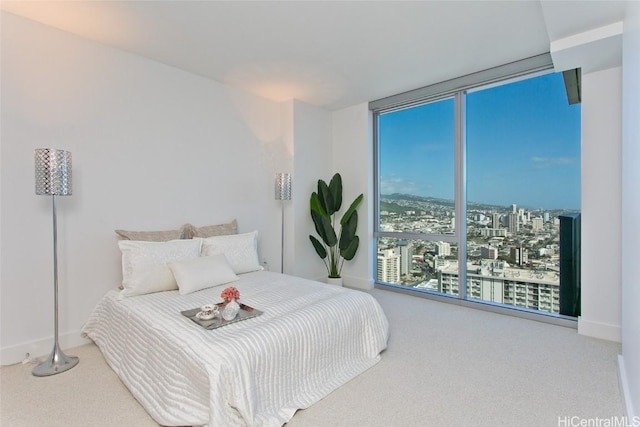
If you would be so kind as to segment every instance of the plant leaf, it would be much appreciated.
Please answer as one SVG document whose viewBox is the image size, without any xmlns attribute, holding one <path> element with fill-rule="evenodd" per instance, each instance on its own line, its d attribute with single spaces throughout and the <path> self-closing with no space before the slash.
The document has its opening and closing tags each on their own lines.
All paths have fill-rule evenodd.
<svg viewBox="0 0 640 427">
<path fill-rule="evenodd" d="M 357 211 L 353 211 L 352 215 L 350 216 L 348 221 L 343 225 L 341 230 L 339 243 L 339 247 L 341 251 L 347 248 L 356 235 L 356 232 L 358 220 L 358 216 Z"/>
<path fill-rule="evenodd" d="M 331 191 L 325 181 L 320 179 L 318 182 L 318 193 L 319 199 L 326 213 L 330 216 L 334 214 L 335 210 L 333 202 L 333 196 L 331 195 Z"/>
<path fill-rule="evenodd" d="M 359 244 L 359 237 L 355 236 L 346 249 L 340 251 L 341 256 L 346 260 L 348 261 L 353 259 L 357 251 Z"/>
<path fill-rule="evenodd" d="M 335 246 L 337 242 L 337 238 L 334 230 L 328 218 L 312 210 L 311 214 L 315 227 L 316 231 L 326 245 L 330 247 Z"/>
<path fill-rule="evenodd" d="M 334 212 L 340 210 L 342 203 L 342 195 L 343 191 L 341 174 L 337 173 L 332 177 L 329 186 L 330 192 L 332 196 L 333 200 L 333 206 Z"/>
<path fill-rule="evenodd" d="M 315 237 L 311 235 L 309 235 L 309 237 L 318 255 L 324 260 L 327 256 L 327 252 L 325 248 L 319 240 Z"/>
<path fill-rule="evenodd" d="M 311 212 L 316 212 L 321 215 L 327 217 L 329 220 L 329 216 L 326 212 L 317 193 L 313 192 L 310 199 L 310 208 Z"/>
<path fill-rule="evenodd" d="M 344 214 L 341 219 L 340 223 L 343 225 L 348 221 L 349 221 L 350 217 L 357 208 L 363 199 L 363 194 L 361 193 L 352 203 L 348 209 Z"/>
</svg>

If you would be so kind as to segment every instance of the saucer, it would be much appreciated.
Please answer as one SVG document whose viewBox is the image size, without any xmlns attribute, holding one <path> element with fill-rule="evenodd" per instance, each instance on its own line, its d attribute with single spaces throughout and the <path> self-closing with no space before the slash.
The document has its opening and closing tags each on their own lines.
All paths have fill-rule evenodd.
<svg viewBox="0 0 640 427">
<path fill-rule="evenodd" d="M 216 317 L 217 313 L 215 311 L 207 315 L 203 313 L 205 312 L 199 311 L 195 316 L 197 319 L 202 320 L 210 320 Z"/>
</svg>

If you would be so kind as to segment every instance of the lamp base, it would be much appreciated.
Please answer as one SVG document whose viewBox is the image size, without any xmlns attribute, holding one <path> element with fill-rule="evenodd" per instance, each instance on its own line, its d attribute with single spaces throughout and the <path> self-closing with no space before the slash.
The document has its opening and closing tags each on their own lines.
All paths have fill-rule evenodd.
<svg viewBox="0 0 640 427">
<path fill-rule="evenodd" d="M 79 358 L 74 356 L 67 356 L 59 347 L 58 343 L 56 342 L 53 350 L 47 359 L 35 367 L 32 372 L 33 376 L 40 377 L 49 376 L 64 372 L 71 369 L 79 363 Z"/>
</svg>

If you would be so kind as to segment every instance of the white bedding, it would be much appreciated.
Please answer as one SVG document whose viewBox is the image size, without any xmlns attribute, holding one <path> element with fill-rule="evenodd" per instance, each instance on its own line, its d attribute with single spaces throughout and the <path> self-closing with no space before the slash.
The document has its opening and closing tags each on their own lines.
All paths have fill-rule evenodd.
<svg viewBox="0 0 640 427">
<path fill-rule="evenodd" d="M 261 271 L 239 275 L 240 281 L 231 283 L 241 292 L 240 301 L 265 312 L 261 316 L 207 331 L 179 313 L 181 311 L 221 301 L 220 293 L 224 285 L 186 295 L 173 291 L 154 293 L 119 300 L 117 290 L 110 291 L 97 305 L 83 329 L 83 334 L 98 345 L 108 363 L 157 423 L 168 426 L 184 425 L 235 426 L 279 426 L 287 422 L 299 408 L 308 407 L 378 362 L 388 340 L 388 322 L 378 302 L 370 294 L 271 272 Z"/>
</svg>

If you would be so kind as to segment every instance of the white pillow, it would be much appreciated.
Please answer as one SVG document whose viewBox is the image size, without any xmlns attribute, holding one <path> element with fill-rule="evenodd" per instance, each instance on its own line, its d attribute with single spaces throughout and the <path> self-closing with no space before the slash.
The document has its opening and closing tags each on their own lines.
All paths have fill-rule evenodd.
<svg viewBox="0 0 640 427">
<path fill-rule="evenodd" d="M 257 230 L 249 233 L 231 235 L 215 236 L 202 239 L 202 255 L 206 256 L 218 253 L 223 253 L 226 257 L 235 274 L 239 274 L 263 269 L 260 264 L 257 252 Z"/>
<path fill-rule="evenodd" d="M 123 288 L 119 296 L 124 297 L 177 289 L 177 284 L 171 271 L 166 263 L 198 258 L 201 249 L 202 239 L 193 239 L 191 240 L 174 240 L 166 242 L 155 242 L 122 240 L 117 242 L 122 253 Z"/>
<path fill-rule="evenodd" d="M 213 255 L 201 257 L 179 262 L 173 262 L 168 264 L 177 282 L 180 294 L 186 294 L 204 289 L 238 280 L 240 280 L 233 271 L 224 254 L 219 253 Z"/>
</svg>

